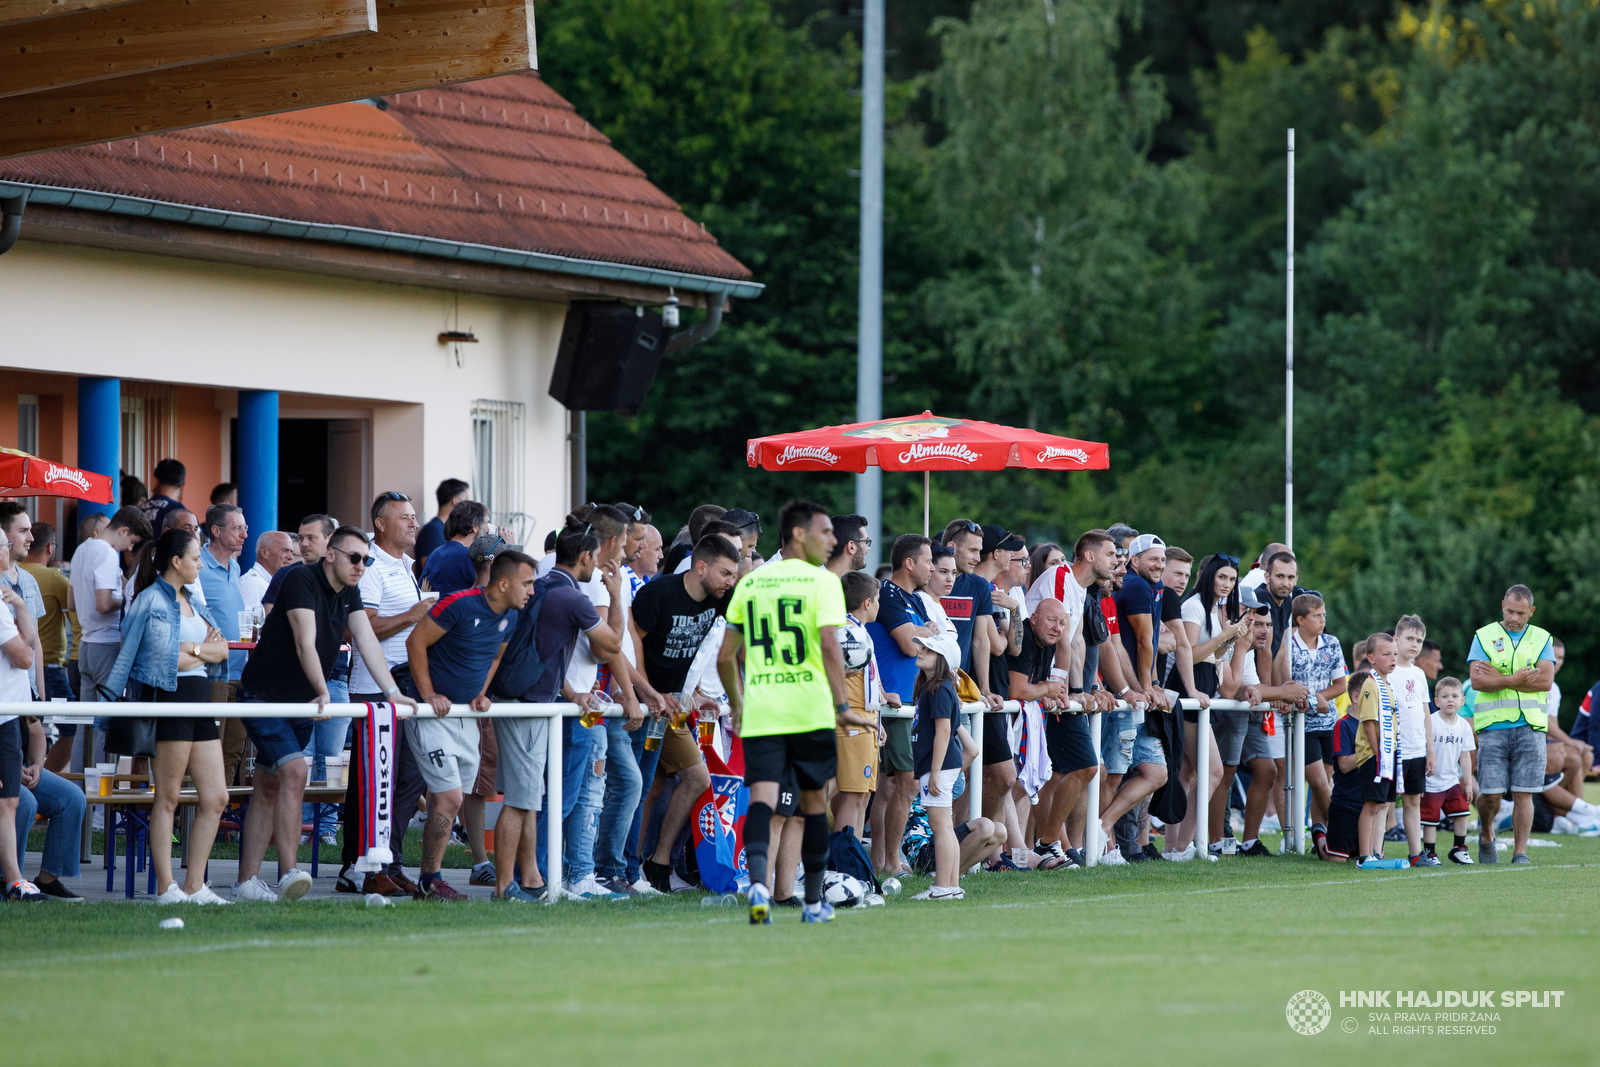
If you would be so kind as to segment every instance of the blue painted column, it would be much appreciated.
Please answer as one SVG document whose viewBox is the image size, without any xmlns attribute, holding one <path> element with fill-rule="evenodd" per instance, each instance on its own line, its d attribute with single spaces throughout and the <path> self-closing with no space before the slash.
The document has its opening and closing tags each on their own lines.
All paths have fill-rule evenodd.
<svg viewBox="0 0 1600 1067">
<path fill-rule="evenodd" d="M 238 396 L 238 455 L 239 501 L 249 527 L 249 535 L 240 559 L 242 564 L 254 564 L 256 540 L 260 534 L 278 528 L 279 442 L 279 394 L 275 391 L 240 390 Z"/>
<path fill-rule="evenodd" d="M 80 520 L 92 513 L 113 514 L 120 502 L 120 459 L 121 435 L 120 378 L 80 377 L 78 381 L 78 443 L 77 464 L 81 469 L 108 476 L 111 480 L 113 499 L 112 504 L 104 505 L 83 501 L 79 503 L 78 513 Z"/>
</svg>

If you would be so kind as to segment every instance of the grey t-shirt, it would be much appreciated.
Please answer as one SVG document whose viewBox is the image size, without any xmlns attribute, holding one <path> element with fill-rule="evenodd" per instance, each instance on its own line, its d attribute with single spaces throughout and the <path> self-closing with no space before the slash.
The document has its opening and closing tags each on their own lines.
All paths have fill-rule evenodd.
<svg viewBox="0 0 1600 1067">
<path fill-rule="evenodd" d="M 571 575 L 556 567 L 538 581 L 537 586 L 546 588 L 537 621 L 535 643 L 544 671 L 539 681 L 522 698 L 530 702 L 550 702 L 556 700 L 579 635 L 599 625 L 601 621 L 592 602 Z"/>
</svg>

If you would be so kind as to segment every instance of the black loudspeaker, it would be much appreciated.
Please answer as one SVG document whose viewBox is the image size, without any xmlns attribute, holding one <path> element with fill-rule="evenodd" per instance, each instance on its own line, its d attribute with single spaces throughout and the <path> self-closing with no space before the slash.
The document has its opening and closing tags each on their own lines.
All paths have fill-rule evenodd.
<svg viewBox="0 0 1600 1067">
<path fill-rule="evenodd" d="M 660 312 L 612 302 L 572 300 L 568 307 L 549 394 L 571 410 L 612 410 L 627 416 L 637 415 L 653 381 L 669 339 Z"/>
</svg>

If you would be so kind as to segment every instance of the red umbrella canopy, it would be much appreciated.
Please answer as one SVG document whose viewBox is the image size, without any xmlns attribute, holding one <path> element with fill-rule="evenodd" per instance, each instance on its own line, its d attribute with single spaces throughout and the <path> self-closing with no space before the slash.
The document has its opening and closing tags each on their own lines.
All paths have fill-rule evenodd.
<svg viewBox="0 0 1600 1067">
<path fill-rule="evenodd" d="M 1012 466 L 1065 472 L 1109 468 L 1108 445 L 979 421 L 942 417 L 926 411 L 918 415 L 749 439 L 747 446 L 747 465 L 778 471 L 844 471 L 860 473 L 873 464 L 888 471 L 1001 470 Z"/>
<path fill-rule="evenodd" d="M 84 499 L 94 503 L 107 504 L 112 502 L 112 480 L 107 476 L 63 465 L 10 448 L 0 448 L 0 497 L 68 497 Z"/>
</svg>

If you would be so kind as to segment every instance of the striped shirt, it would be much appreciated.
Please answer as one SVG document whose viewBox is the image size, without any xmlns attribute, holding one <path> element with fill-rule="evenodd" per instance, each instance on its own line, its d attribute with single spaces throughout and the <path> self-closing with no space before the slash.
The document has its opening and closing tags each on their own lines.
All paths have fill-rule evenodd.
<svg viewBox="0 0 1600 1067">
<path fill-rule="evenodd" d="M 374 542 L 369 549 L 375 561 L 365 571 L 358 585 L 363 607 L 368 610 L 375 610 L 380 618 L 401 615 L 412 608 L 420 599 L 420 590 L 413 576 L 411 558 L 403 553 L 399 558 L 389 555 Z M 352 662 L 349 687 L 352 694 L 378 693 L 381 688 L 372 677 L 360 655 L 351 656 Z M 407 661 L 405 642 L 413 627 L 405 627 L 381 641 L 387 666 L 394 667 Z"/>
</svg>

